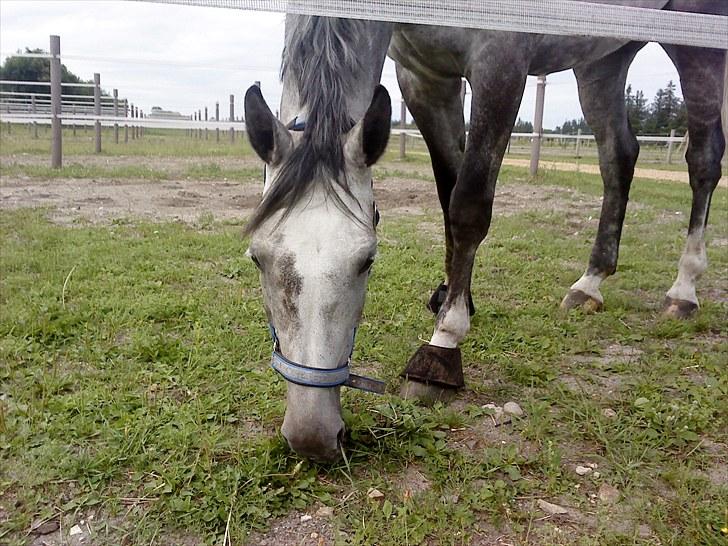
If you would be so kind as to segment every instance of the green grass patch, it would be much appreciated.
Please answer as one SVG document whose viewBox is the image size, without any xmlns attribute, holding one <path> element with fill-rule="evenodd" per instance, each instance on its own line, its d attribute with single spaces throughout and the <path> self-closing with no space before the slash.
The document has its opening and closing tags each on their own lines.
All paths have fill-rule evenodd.
<svg viewBox="0 0 728 546">
<path fill-rule="evenodd" d="M 149 543 L 161 532 L 188 533 L 210 544 L 221 544 L 229 517 L 232 542 L 238 543 L 293 509 L 314 511 L 321 503 L 335 508 L 332 523 L 342 544 L 469 544 L 478 537 L 506 535 L 517 543 L 606 544 L 721 544 L 728 490 L 711 475 L 727 461 L 715 447 L 726 443 L 728 382 L 727 303 L 706 295 L 698 318 L 683 322 L 662 320 L 656 310 L 672 280 L 684 238 L 685 216 L 671 216 L 656 228 L 654 218 L 686 205 L 689 194 L 679 185 L 638 181 L 624 233 L 619 273 L 604 284 L 606 310 L 598 315 L 560 314 L 557 303 L 581 272 L 594 233 L 575 233 L 558 210 L 535 210 L 496 219 L 475 265 L 473 292 L 478 312 L 462 348 L 468 386 L 461 405 L 421 408 L 397 398 L 397 375 L 410 355 L 431 332 L 433 319 L 423 307 L 432 289 L 441 281 L 443 244 L 420 226 L 440 222 L 437 217 L 382 218 L 379 253 L 354 354 L 354 362 L 368 362 L 391 386 L 383 399 L 357 392 L 343 393 L 349 462 L 326 466 L 303 462 L 289 452 L 278 432 L 284 412 L 284 384 L 267 368 L 270 346 L 257 276 L 237 227 L 210 220 L 201 230 L 178 223 L 128 223 L 103 227 L 60 227 L 49 223 L 41 211 L 0 212 L 0 460 L 0 508 L 7 517 L 0 525 L 0 542 L 25 545 L 31 522 L 59 515 L 79 519 L 93 509 L 116 523 L 97 543 Z M 537 498 L 568 505 L 586 519 L 561 536 L 530 509 Z M 597 177 L 550 172 L 535 183 L 570 188 L 595 196 L 602 191 Z M 486 402 L 502 403 L 517 399 L 527 416 L 501 428 L 487 427 Z M 728 255 L 720 246 L 708 250 L 711 268 L 700 283 L 724 294 Z M 603 482 L 618 487 L 622 498 L 614 507 L 592 502 Z M 577 478 L 574 463 L 597 461 L 600 477 Z M 414 467 L 428 483 L 418 493 L 402 477 Z M 203 163 L 196 175 L 220 177 L 224 172 Z M 727 238 L 728 225 L 717 221 L 713 236 Z M 385 493 L 382 502 L 367 497 L 372 486 Z M 506 170 L 503 183 L 510 184 L 522 171 Z M 650 536 L 641 538 L 634 531 L 636 525 L 649 526 Z M 713 209 L 725 207 L 718 194 Z M 385 165 L 383 176 L 397 168 Z"/>
</svg>

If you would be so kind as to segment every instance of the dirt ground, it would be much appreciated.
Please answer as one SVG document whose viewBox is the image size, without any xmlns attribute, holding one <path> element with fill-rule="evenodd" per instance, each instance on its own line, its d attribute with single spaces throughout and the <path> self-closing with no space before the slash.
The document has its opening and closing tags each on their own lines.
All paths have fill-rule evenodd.
<svg viewBox="0 0 728 546">
<path fill-rule="evenodd" d="M 242 221 L 249 216 L 261 199 L 262 184 L 222 180 L 200 181 L 181 177 L 182 170 L 195 162 L 186 158 L 165 159 L 149 158 L 96 158 L 83 156 L 83 163 L 110 166 L 130 165 L 129 159 L 134 159 L 135 164 L 163 170 L 171 175 L 173 179 L 158 181 L 128 178 L 99 178 L 91 179 L 61 178 L 46 180 L 21 176 L 0 176 L 0 209 L 14 209 L 28 207 L 48 207 L 51 220 L 62 225 L 109 224 L 119 220 L 178 221 L 194 224 L 211 215 L 217 220 Z M 422 176 L 432 175 L 428 166 L 396 164 L 398 176 L 375 177 L 375 198 L 382 215 L 416 215 L 440 211 L 434 182 L 422 181 Z M 533 209 L 570 209 L 581 212 L 591 211 L 599 202 L 571 190 L 526 185 L 525 180 L 498 187 L 494 214 L 511 214 Z M 239 168 L 260 166 L 254 161 L 222 158 L 227 167 Z M 34 156 L 24 156 L 20 162 L 17 157 L 3 160 L 10 163 L 34 164 Z"/>
</svg>

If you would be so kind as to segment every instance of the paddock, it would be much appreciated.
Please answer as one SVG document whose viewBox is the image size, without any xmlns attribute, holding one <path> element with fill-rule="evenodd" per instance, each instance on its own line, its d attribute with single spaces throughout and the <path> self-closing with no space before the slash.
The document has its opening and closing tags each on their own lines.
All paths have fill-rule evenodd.
<svg viewBox="0 0 728 546">
<path fill-rule="evenodd" d="M 49 141 L 14 132 L 0 134 L 0 280 L 1 440 L 3 475 L 0 487 L 1 541 L 11 544 L 488 544 L 719 544 L 724 541 L 727 455 L 726 431 L 728 288 L 728 194 L 722 185 L 716 190 L 708 242 L 709 270 L 700 282 L 701 311 L 695 320 L 677 321 L 660 318 L 660 303 L 681 251 L 689 210 L 689 185 L 669 180 L 635 179 L 628 211 L 618 274 L 605 283 L 606 309 L 594 315 L 558 311 L 564 288 L 579 275 L 597 225 L 602 181 L 594 174 L 546 169 L 532 180 L 526 167 L 504 167 L 498 184 L 493 229 L 478 254 L 472 290 L 479 311 L 462 349 L 468 386 L 452 405 L 421 408 L 396 396 L 400 366 L 430 332 L 431 316 L 424 306 L 441 273 L 442 225 L 428 157 L 412 154 L 400 161 L 396 139 L 373 173 L 381 215 L 379 251 L 354 354 L 357 369 L 387 379 L 389 393 L 382 398 L 355 391 L 343 393 L 347 460 L 332 466 L 309 463 L 291 454 L 280 436 L 285 384 L 268 367 L 270 346 L 257 275 L 240 234 L 246 217 L 260 198 L 262 165 L 244 143 L 237 146 L 147 131 L 145 143 L 107 144 L 102 154 L 91 154 L 87 144 L 68 145 L 62 170 L 48 169 Z M 507 402 L 517 402 L 523 416 L 500 413 Z"/>
</svg>

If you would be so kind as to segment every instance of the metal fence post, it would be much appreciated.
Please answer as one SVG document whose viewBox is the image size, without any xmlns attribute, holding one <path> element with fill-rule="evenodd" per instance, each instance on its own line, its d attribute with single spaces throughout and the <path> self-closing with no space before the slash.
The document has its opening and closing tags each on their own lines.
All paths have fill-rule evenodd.
<svg viewBox="0 0 728 546">
<path fill-rule="evenodd" d="M 52 132 L 51 159 L 51 168 L 62 168 L 62 137 L 61 112 L 61 71 L 60 48 L 60 37 L 56 35 L 50 35 L 50 51 L 51 57 L 50 61 L 51 91 L 51 128 Z"/>
<path fill-rule="evenodd" d="M 533 127 L 534 135 L 532 141 L 530 164 L 530 176 L 537 176 L 543 130 L 543 118 L 546 78 L 545 74 L 537 77 L 537 89 L 535 110 Z"/>
<path fill-rule="evenodd" d="M 100 96 L 100 73 L 94 73 L 94 116 L 96 117 L 94 125 L 95 131 L 94 135 L 95 143 L 94 149 L 96 154 L 101 152 L 101 123 L 99 117 L 101 115 Z"/>
<path fill-rule="evenodd" d="M 230 118 L 231 125 L 230 132 L 230 140 L 231 144 L 235 142 L 234 121 L 234 96 L 232 93 L 230 96 L 230 106 L 229 104 Z"/>
<path fill-rule="evenodd" d="M 114 117 L 118 119 L 118 89 L 113 89 L 113 107 Z M 114 138 L 115 144 L 119 144 L 119 125 L 117 120 L 115 120 L 114 125 Z"/>
<path fill-rule="evenodd" d="M 208 110 L 207 105 L 204 109 L 204 119 L 206 123 L 208 120 Z M 205 140 L 208 140 L 208 130 L 207 125 L 204 130 L 205 138 Z"/>
<path fill-rule="evenodd" d="M 407 111 L 405 102 L 403 98 L 401 100 L 400 129 L 401 127 L 402 131 L 400 134 L 400 142 L 399 159 L 403 161 L 406 157 L 406 135 L 404 131 L 406 128 L 406 113 Z"/>
<path fill-rule="evenodd" d="M 124 134 L 124 142 L 128 144 L 129 138 L 129 127 L 128 123 L 129 111 L 129 104 L 128 99 L 124 98 L 124 115 L 125 119 Z"/>
<path fill-rule="evenodd" d="M 673 143 L 675 136 L 676 131 L 675 129 L 671 129 L 670 135 L 670 139 L 668 143 L 667 152 L 667 163 L 670 164 L 672 163 L 673 147 Z"/>
</svg>

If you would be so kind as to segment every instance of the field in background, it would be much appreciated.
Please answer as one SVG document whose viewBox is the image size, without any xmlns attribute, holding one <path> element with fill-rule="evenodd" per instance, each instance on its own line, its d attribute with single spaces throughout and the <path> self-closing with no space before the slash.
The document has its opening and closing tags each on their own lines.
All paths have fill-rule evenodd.
<svg viewBox="0 0 728 546">
<path fill-rule="evenodd" d="M 425 409 L 397 398 L 398 374 L 409 356 L 431 333 L 433 319 L 423 306 L 442 275 L 441 221 L 426 156 L 397 161 L 397 139 L 373 173 L 381 215 L 379 251 L 353 358 L 358 369 L 389 381 L 388 396 L 344 392 L 348 461 L 330 466 L 307 463 L 290 454 L 279 434 L 285 386 L 267 366 L 270 348 L 255 267 L 245 256 L 241 227 L 260 190 L 260 164 L 238 138 L 236 146 L 148 131 L 143 140 L 105 147 L 105 154 L 92 156 L 92 131 L 65 140 L 66 166 L 59 174 L 48 169 L 47 141 L 30 139 L 27 134 L 2 134 L 0 147 L 0 393 L 0 542 L 11 544 L 183 544 L 222 544 L 226 530 L 233 544 L 579 544 L 724 545 L 728 491 L 728 373 L 724 364 L 728 358 L 728 192 L 720 187 L 714 197 L 708 248 L 710 268 L 700 283 L 701 315 L 681 323 L 659 317 L 661 298 L 673 280 L 686 229 L 690 192 L 688 185 L 639 179 L 634 185 L 623 237 L 619 273 L 604 284 L 606 311 L 595 315 L 558 312 L 559 299 L 583 270 L 596 229 L 602 185 L 597 176 L 549 171 L 529 182 L 524 169 L 504 168 L 499 184 L 493 227 L 476 260 L 473 294 L 478 311 L 463 347 L 467 388 L 452 405 Z M 526 414 L 502 424 L 484 404 L 517 401 Z M 44 524 L 58 529 L 42 535 L 33 530 Z"/>
</svg>

